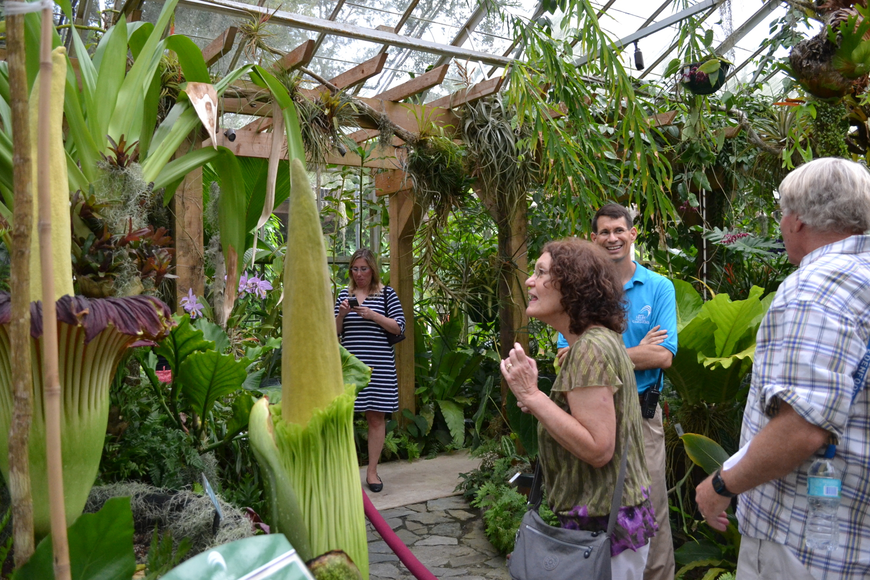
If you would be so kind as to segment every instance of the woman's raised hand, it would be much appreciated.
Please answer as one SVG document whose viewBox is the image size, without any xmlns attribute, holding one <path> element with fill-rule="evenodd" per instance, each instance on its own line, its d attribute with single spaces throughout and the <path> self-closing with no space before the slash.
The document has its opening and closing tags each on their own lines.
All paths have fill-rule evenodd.
<svg viewBox="0 0 870 580">
<path fill-rule="evenodd" d="M 514 347 L 510 352 L 508 358 L 502 360 L 500 365 L 502 373 L 518 401 L 518 405 L 523 412 L 528 412 L 527 401 L 539 392 L 537 385 L 538 372 L 536 362 L 533 358 L 527 357 L 520 343 L 515 343 Z"/>
<path fill-rule="evenodd" d="M 339 305 L 339 309 L 338 316 L 343 318 L 345 316 L 352 310 L 347 299 L 344 299 Z"/>
</svg>

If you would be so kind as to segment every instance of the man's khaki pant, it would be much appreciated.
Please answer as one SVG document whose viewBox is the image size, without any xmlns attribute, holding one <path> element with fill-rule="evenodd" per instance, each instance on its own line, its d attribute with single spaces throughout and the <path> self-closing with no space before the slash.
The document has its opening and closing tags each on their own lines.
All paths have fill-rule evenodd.
<svg viewBox="0 0 870 580">
<path fill-rule="evenodd" d="M 652 540 L 644 574 L 644 580 L 674 580 L 675 568 L 673 544 L 671 532 L 665 472 L 665 441 L 661 407 L 657 406 L 654 418 L 642 420 L 646 461 L 651 481 L 651 499 L 659 529 L 657 534 Z"/>
<path fill-rule="evenodd" d="M 788 547 L 774 542 L 761 540 L 743 536 L 741 539 L 736 576 L 737 580 L 814 580 L 814 578 Z"/>
</svg>

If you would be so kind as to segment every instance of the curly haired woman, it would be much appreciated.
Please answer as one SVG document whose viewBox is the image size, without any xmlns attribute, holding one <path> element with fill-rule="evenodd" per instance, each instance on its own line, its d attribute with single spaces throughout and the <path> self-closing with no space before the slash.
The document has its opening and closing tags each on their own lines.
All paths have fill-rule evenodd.
<svg viewBox="0 0 870 580">
<path fill-rule="evenodd" d="M 538 374 L 535 360 L 527 357 L 519 343 L 501 363 L 501 370 L 523 411 L 533 414 L 538 420 L 539 455 L 548 502 L 563 528 L 605 531 L 622 456 L 627 453 L 627 464 L 623 494 L 611 543 L 612 578 L 642 579 L 650 540 L 657 530 L 649 494 L 650 481 L 645 462 L 640 410 L 632 364 L 621 338 L 625 318 L 623 291 L 612 262 L 601 248 L 583 240 L 567 239 L 546 244 L 532 276 L 526 282 L 529 292 L 528 315 L 549 324 L 567 338 L 570 348 L 549 397 L 538 389 Z"/>
</svg>

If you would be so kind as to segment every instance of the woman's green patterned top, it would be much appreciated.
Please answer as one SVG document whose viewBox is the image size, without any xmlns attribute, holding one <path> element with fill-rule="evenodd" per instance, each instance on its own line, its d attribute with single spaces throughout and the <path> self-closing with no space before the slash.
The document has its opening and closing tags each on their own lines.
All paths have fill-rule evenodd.
<svg viewBox="0 0 870 580">
<path fill-rule="evenodd" d="M 632 363 L 620 335 L 604 327 L 593 327 L 584 332 L 569 350 L 561 371 L 552 389 L 550 397 L 563 410 L 570 413 L 566 394 L 573 389 L 600 386 L 611 386 L 613 391 L 617 433 L 613 457 L 607 465 L 598 469 L 580 460 L 563 447 L 539 424 L 538 428 L 539 450 L 548 502 L 554 513 L 566 515 L 579 506 L 586 506 L 586 516 L 609 516 L 612 497 L 618 476 L 622 454 L 628 453 L 626 476 L 621 506 L 640 506 L 648 496 L 650 484 L 644 453 L 641 412 Z"/>
</svg>

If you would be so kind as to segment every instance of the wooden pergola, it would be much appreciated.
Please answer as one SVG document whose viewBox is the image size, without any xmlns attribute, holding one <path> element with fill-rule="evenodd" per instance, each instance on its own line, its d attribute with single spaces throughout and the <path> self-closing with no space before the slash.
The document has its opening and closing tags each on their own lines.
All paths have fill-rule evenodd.
<svg viewBox="0 0 870 580">
<path fill-rule="evenodd" d="M 376 194 L 389 196 L 389 231 L 391 283 L 403 305 L 409 330 L 413 328 L 414 282 L 413 239 L 422 221 L 424 209 L 415 201 L 409 178 L 402 169 L 406 150 L 402 138 L 395 137 L 389 146 L 378 145 L 373 153 L 364 160 L 352 151 L 328 153 L 326 164 L 334 166 L 364 167 L 373 169 Z M 498 92 L 502 84 L 502 77 L 490 79 L 422 105 L 399 102 L 435 87 L 443 81 L 450 65 L 443 64 L 411 80 L 371 97 L 355 97 L 361 111 L 355 118 L 359 128 L 349 137 L 359 144 L 379 136 L 377 114 L 384 116 L 399 130 L 395 133 L 417 137 L 421 134 L 420 119 L 442 128 L 449 137 L 455 135 L 459 119 L 454 109 Z M 501 301 L 501 343 L 509 348 L 517 341 L 527 345 L 524 279 L 527 268 L 525 207 L 511 216 L 499 215 L 496 202 L 477 191 L 496 223 L 509 230 L 501 234 L 507 245 L 500 244 L 504 265 L 499 290 Z M 187 175 L 175 194 L 177 296 L 184 296 L 190 288 L 197 296 L 204 293 L 202 170 Z M 223 146 L 239 157 L 269 158 L 273 144 L 271 101 L 235 96 L 222 98 L 221 110 L 226 113 L 238 113 L 260 117 L 234 133 L 233 141 L 219 132 L 216 144 L 209 138 L 191 145 L 195 147 Z M 323 92 L 348 91 L 382 72 L 389 53 L 382 53 L 313 88 L 300 90 L 305 97 L 314 100 Z M 400 409 L 415 411 L 414 331 L 406 333 L 407 339 L 396 346 Z M 316 40 L 307 40 L 272 65 L 285 71 L 305 69 L 315 53 Z M 237 29 L 230 27 L 202 51 L 207 63 L 213 63 L 233 47 Z M 236 83 L 237 94 L 257 92 L 248 82 Z M 286 152 L 286 136 L 285 141 L 281 150 Z"/>
</svg>

